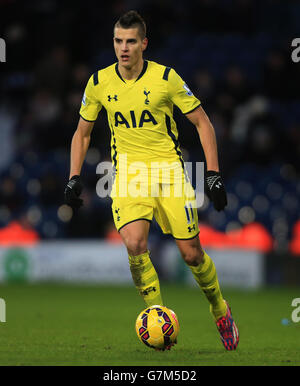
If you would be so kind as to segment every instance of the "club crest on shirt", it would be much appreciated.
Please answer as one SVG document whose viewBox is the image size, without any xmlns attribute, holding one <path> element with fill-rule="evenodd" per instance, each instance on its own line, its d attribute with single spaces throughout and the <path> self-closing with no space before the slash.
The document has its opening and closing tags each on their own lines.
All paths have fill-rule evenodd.
<svg viewBox="0 0 300 386">
<path fill-rule="evenodd" d="M 150 93 L 150 91 L 147 91 L 146 87 L 144 90 L 144 94 L 146 95 L 146 98 L 144 103 L 147 104 L 149 104 L 149 100 L 148 96 Z"/>
<path fill-rule="evenodd" d="M 120 219 L 119 210 L 121 209 L 117 208 L 116 207 L 115 212 L 117 216 L 116 220 L 119 221 L 120 221 Z"/>
<path fill-rule="evenodd" d="M 189 88 L 186 83 L 183 85 L 183 87 L 186 91 L 186 94 L 190 96 L 194 95 L 193 94 L 191 90 Z"/>
</svg>

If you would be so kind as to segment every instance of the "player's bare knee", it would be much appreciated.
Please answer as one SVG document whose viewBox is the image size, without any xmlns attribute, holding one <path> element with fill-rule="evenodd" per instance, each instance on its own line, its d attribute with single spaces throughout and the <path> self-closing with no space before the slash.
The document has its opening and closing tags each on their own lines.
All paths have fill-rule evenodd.
<svg viewBox="0 0 300 386">
<path fill-rule="evenodd" d="M 127 239 L 125 242 L 128 252 L 131 256 L 137 256 L 146 252 L 147 250 L 147 240 L 143 238 L 129 238 L 131 239 Z"/>
<path fill-rule="evenodd" d="M 185 251 L 182 251 L 181 253 L 184 260 L 187 264 L 193 266 L 197 266 L 203 261 L 203 257 L 204 253 L 202 249 L 203 248 L 199 248 L 193 247 Z"/>
</svg>

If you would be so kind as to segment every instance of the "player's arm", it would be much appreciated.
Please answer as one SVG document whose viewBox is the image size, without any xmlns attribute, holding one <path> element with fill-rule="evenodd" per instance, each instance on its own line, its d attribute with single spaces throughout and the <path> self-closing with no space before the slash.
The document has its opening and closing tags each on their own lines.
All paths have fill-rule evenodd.
<svg viewBox="0 0 300 386">
<path fill-rule="evenodd" d="M 80 178 L 80 175 L 82 167 L 90 142 L 91 133 L 94 126 L 94 123 L 97 118 L 98 114 L 102 107 L 100 100 L 95 96 L 95 88 L 98 83 L 97 72 L 89 80 L 84 93 L 80 110 L 80 117 L 77 128 L 73 136 L 71 144 L 70 167 L 69 180 L 64 192 L 65 198 L 65 202 L 74 209 L 78 209 L 83 204 L 83 200 L 79 198 L 83 188 Z M 94 82 L 96 78 L 97 82 Z"/>
<path fill-rule="evenodd" d="M 219 168 L 217 146 L 216 137 L 214 128 L 209 119 L 203 108 L 200 106 L 190 113 L 185 116 L 196 126 L 206 159 L 207 169 L 208 170 L 219 172 Z"/>
<path fill-rule="evenodd" d="M 96 93 L 96 87 L 99 87 L 98 72 L 97 72 L 90 77 L 90 78 L 85 89 L 81 105 L 80 112 L 80 117 L 77 129 L 74 134 L 72 139 L 71 148 L 71 153 L 70 178 L 75 175 L 80 175 L 81 169 L 89 146 L 91 133 L 95 122 L 102 107 L 99 97 Z"/>
<path fill-rule="evenodd" d="M 226 192 L 219 170 L 217 144 L 215 130 L 203 108 L 200 106 L 185 116 L 196 126 L 206 159 L 207 169 L 205 178 L 206 186 L 206 192 L 211 201 L 213 202 L 215 209 L 219 211 L 224 209 L 227 204 L 227 197 Z"/>
<path fill-rule="evenodd" d="M 70 168 L 69 178 L 71 179 L 75 175 L 80 175 L 82 166 L 90 143 L 90 139 L 92 130 L 94 126 L 94 122 L 87 121 L 80 117 L 77 128 L 73 136 L 71 144 Z"/>
<path fill-rule="evenodd" d="M 207 169 L 219 172 L 216 139 L 214 129 L 208 117 L 203 109 L 202 109 L 200 100 L 194 96 L 192 92 L 180 76 L 172 69 L 170 69 L 168 75 L 168 80 L 167 82 L 169 95 L 172 102 L 179 107 L 181 111 L 196 127 L 198 131 L 205 155 L 207 164 Z"/>
<path fill-rule="evenodd" d="M 219 172 L 218 156 L 216 138 L 214 129 L 209 119 L 200 104 L 200 101 L 194 95 L 182 79 L 172 68 L 169 72 L 169 76 L 164 78 L 168 80 L 168 90 L 171 101 L 180 108 L 181 112 L 186 115 L 189 120 L 196 126 L 205 155 L 207 165 L 207 169 L 205 178 L 207 195 L 213 202 L 215 209 L 219 211 L 223 209 L 227 204 L 227 200 L 225 188 Z"/>
<path fill-rule="evenodd" d="M 80 197 L 83 187 L 80 178 L 81 169 L 89 146 L 91 133 L 94 125 L 94 122 L 85 121 L 84 119 L 80 117 L 77 128 L 73 136 L 71 144 L 70 161 L 70 167 L 69 180 L 64 192 L 65 199 L 65 203 L 70 206 L 74 209 L 79 209 L 83 205 L 83 201 Z"/>
</svg>

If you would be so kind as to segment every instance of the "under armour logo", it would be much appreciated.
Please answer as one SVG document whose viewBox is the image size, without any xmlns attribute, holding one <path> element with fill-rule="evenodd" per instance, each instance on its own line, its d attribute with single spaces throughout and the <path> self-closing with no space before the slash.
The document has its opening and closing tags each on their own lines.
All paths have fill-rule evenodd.
<svg viewBox="0 0 300 386">
<path fill-rule="evenodd" d="M 192 232 L 192 230 L 195 230 L 195 224 L 192 226 L 188 226 L 188 232 Z"/>
<path fill-rule="evenodd" d="M 108 97 L 108 101 L 110 102 L 113 98 L 116 102 L 118 100 L 117 97 L 117 95 L 114 95 L 112 98 L 109 94 Z"/>
<path fill-rule="evenodd" d="M 151 286 L 147 288 L 141 292 L 143 296 L 144 295 L 148 295 L 149 293 L 149 292 L 153 291 L 154 292 L 156 291 L 156 287 L 152 286 Z"/>
<path fill-rule="evenodd" d="M 148 96 L 150 93 L 150 91 L 147 92 L 146 88 L 144 91 L 145 96 L 146 94 L 145 104 L 149 104 L 149 100 Z"/>
<path fill-rule="evenodd" d="M 215 185 L 217 188 L 221 188 L 222 184 L 222 182 L 220 180 L 220 176 L 216 175 L 208 177 L 207 178 L 207 183 L 210 190 L 212 190 L 213 186 Z"/>
</svg>

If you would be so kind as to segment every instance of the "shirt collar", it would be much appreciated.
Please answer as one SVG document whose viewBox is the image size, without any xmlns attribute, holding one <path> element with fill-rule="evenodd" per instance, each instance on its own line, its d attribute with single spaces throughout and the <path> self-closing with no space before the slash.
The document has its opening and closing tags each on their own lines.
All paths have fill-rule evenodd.
<svg viewBox="0 0 300 386">
<path fill-rule="evenodd" d="M 135 81 L 136 82 L 144 75 L 147 69 L 148 65 L 148 61 L 146 60 L 144 60 L 144 62 L 143 67 L 141 72 Z M 118 61 L 115 66 L 115 70 L 119 78 L 125 83 L 127 82 L 122 78 L 122 77 L 119 71 L 118 66 Z"/>
</svg>

